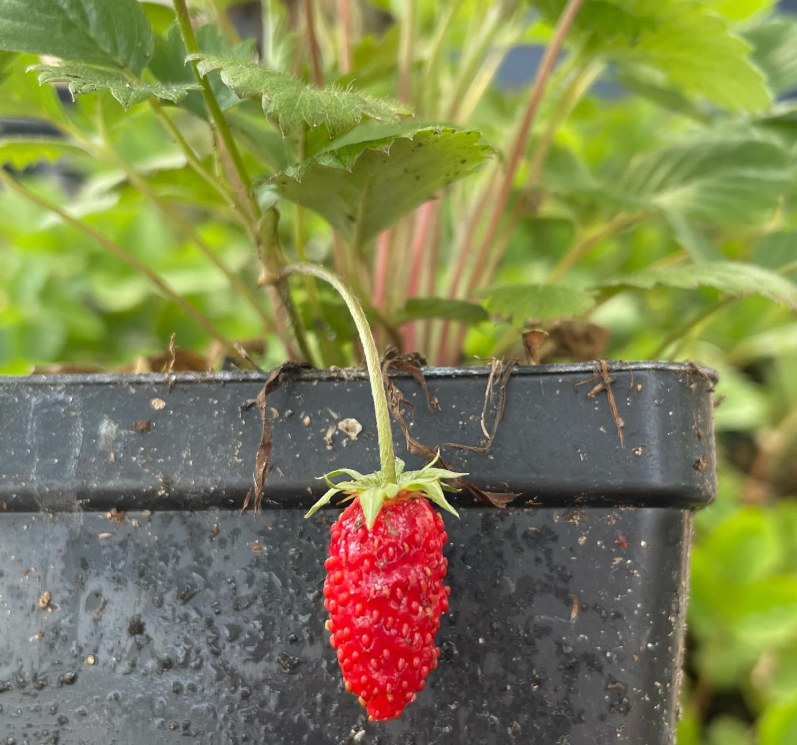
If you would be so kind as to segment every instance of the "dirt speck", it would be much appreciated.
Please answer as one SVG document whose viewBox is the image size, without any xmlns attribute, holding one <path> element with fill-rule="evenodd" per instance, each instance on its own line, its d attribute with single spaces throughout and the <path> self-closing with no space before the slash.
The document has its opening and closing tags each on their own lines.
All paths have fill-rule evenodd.
<svg viewBox="0 0 797 745">
<path fill-rule="evenodd" d="M 144 634 L 145 627 L 144 622 L 138 617 L 134 617 L 129 620 L 127 631 L 129 636 L 135 636 Z"/>
<path fill-rule="evenodd" d="M 580 509 L 569 509 L 563 514 L 562 519 L 567 522 L 573 524 L 578 525 L 586 519 L 586 514 L 584 510 Z"/>
<path fill-rule="evenodd" d="M 147 419 L 142 419 L 134 422 L 131 428 L 133 432 L 142 433 L 146 433 L 150 431 L 151 427 L 151 420 Z"/>
<path fill-rule="evenodd" d="M 117 525 L 122 525 L 126 520 L 126 513 L 117 509 L 118 508 L 112 508 L 111 510 L 105 513 L 105 518 L 113 522 Z"/>
<path fill-rule="evenodd" d="M 578 615 L 579 612 L 580 602 L 579 596 L 574 594 L 570 594 L 571 603 L 570 622 L 574 621 Z"/>
<path fill-rule="evenodd" d="M 285 672 L 291 672 L 301 664 L 301 660 L 283 651 L 279 653 L 277 660 L 279 664 Z"/>
<path fill-rule="evenodd" d="M 703 458 L 699 458 L 695 461 L 694 466 L 694 468 L 699 471 L 703 471 L 706 467 L 706 463 L 704 459 Z"/>
<path fill-rule="evenodd" d="M 96 664 L 97 660 L 94 654 L 89 654 L 86 659 L 86 663 L 90 666 L 94 666 Z"/>
<path fill-rule="evenodd" d="M 162 399 L 158 398 L 154 398 L 150 400 L 150 404 L 152 408 L 159 411 L 165 408 L 166 402 Z"/>
<path fill-rule="evenodd" d="M 42 610 L 46 610 L 50 608 L 52 597 L 50 591 L 44 591 L 40 596 L 37 603 L 38 607 Z"/>
<path fill-rule="evenodd" d="M 305 427 L 309 427 L 311 423 L 311 419 L 309 415 L 305 415 L 302 419 L 302 422 Z"/>
<path fill-rule="evenodd" d="M 347 418 L 340 421 L 337 426 L 350 440 L 355 441 L 357 440 L 359 435 L 362 431 L 362 426 L 358 420 L 351 418 Z"/>
</svg>

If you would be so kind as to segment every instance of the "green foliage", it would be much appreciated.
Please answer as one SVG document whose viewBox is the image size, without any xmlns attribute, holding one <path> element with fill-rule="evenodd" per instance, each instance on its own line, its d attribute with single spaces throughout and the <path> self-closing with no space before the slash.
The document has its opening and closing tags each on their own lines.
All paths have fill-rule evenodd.
<svg viewBox="0 0 797 745">
<path fill-rule="evenodd" d="M 282 72 L 271 70 L 256 62 L 202 54 L 191 55 L 190 59 L 196 60 L 199 72 L 203 76 L 220 70 L 221 78 L 241 99 L 260 95 L 264 113 L 268 118 L 276 120 L 283 133 L 295 132 L 304 123 L 314 128 L 324 124 L 333 137 L 353 128 L 365 118 L 386 122 L 394 122 L 411 113 L 407 107 L 395 101 L 384 99 L 376 99 L 364 93 L 335 86 L 320 88 L 306 84 Z"/>
<path fill-rule="evenodd" d="M 196 84 L 196 77 L 190 66 L 186 65 L 187 54 L 178 24 L 174 23 L 166 29 L 165 35 L 156 37 L 153 57 L 148 68 L 159 81 L 166 84 L 192 86 Z M 197 41 L 202 52 L 225 55 L 231 59 L 251 60 L 255 52 L 254 40 L 246 40 L 232 46 L 215 25 L 206 24 L 196 29 Z M 225 85 L 218 74 L 211 74 L 207 76 L 221 109 L 225 112 L 240 102 L 239 97 Z M 204 107 L 199 93 L 192 93 L 184 103 L 185 107 L 199 116 L 205 116 Z"/>
<path fill-rule="evenodd" d="M 729 295 L 742 296 L 757 292 L 775 302 L 785 304 L 797 311 L 797 286 L 790 281 L 768 270 L 748 264 L 724 261 L 644 270 L 622 276 L 610 284 L 648 289 L 658 285 L 683 289 L 695 289 L 700 286 L 712 287 Z"/>
<path fill-rule="evenodd" d="M 73 97 L 100 91 L 107 91 L 127 109 L 152 97 L 166 100 L 176 103 L 184 99 L 190 90 L 200 87 L 195 83 L 175 84 L 146 83 L 130 79 L 122 73 L 113 70 L 90 66 L 83 64 L 64 61 L 57 66 L 49 65 L 33 65 L 28 69 L 39 73 L 38 78 L 40 84 L 53 83 L 67 83 L 69 90 Z"/>
<path fill-rule="evenodd" d="M 767 19 L 745 31 L 744 35 L 753 48 L 752 61 L 765 75 L 772 90 L 777 93 L 789 92 L 797 86 L 797 19 L 781 16 Z"/>
<path fill-rule="evenodd" d="M 482 306 L 464 301 L 440 298 L 411 298 L 396 314 L 397 322 L 401 323 L 421 319 L 448 319 L 471 325 L 481 323 L 489 318 L 488 314 Z"/>
<path fill-rule="evenodd" d="M 764 110 L 772 100 L 764 78 L 750 58 L 750 46 L 741 36 L 733 32 L 727 20 L 715 12 L 712 3 L 689 0 L 591 0 L 577 17 L 576 29 L 592 53 L 609 59 L 623 69 L 648 68 L 667 87 L 676 89 L 687 95 L 705 99 L 731 110 Z M 536 4 L 542 7 L 550 17 L 558 17 L 565 4 L 564 0 L 537 0 Z"/>
<path fill-rule="evenodd" d="M 69 155 L 86 155 L 86 150 L 78 145 L 71 143 L 59 138 L 35 137 L 0 137 L 0 166 L 8 164 L 17 169 L 23 169 L 42 160 L 55 162 Z"/>
<path fill-rule="evenodd" d="M 720 130 L 696 134 L 677 143 L 641 154 L 630 165 L 619 184 L 619 192 L 635 206 L 659 209 L 667 213 L 707 223 L 733 222 L 737 224 L 748 222 L 761 212 L 775 207 L 781 195 L 792 186 L 796 172 L 786 150 L 774 142 L 762 141 L 744 133 Z"/>
<path fill-rule="evenodd" d="M 594 297 L 588 293 L 567 288 L 544 285 L 517 285 L 513 286 L 502 286 L 480 292 L 484 299 L 486 306 L 490 312 L 511 321 L 515 326 L 522 327 L 531 319 L 538 321 L 546 321 L 580 315 L 590 310 L 594 304 Z"/>
<path fill-rule="evenodd" d="M 142 7 L 136 0 L 115 0 L 111 2 L 95 2 L 83 0 L 4 0 L 0 5 L 0 38 L 4 49 L 15 51 L 50 55 L 88 64 L 114 68 L 126 68 L 137 74 L 141 73 L 153 51 L 153 33 Z"/>
<path fill-rule="evenodd" d="M 525 3 L 421 2 L 409 34 L 402 2 L 384 2 L 380 25 L 361 3 L 348 51 L 330 13 L 315 14 L 322 86 L 315 86 L 303 13 L 288 13 L 282 0 L 263 0 L 262 62 L 255 61 L 254 27 L 239 41 L 218 14 L 228 2 L 203 3 L 194 19 L 198 65 L 219 108 L 212 112 L 198 85 L 174 11 L 160 4 L 122 0 L 0 0 L 0 98 L 3 117 L 44 121 L 47 134 L 0 136 L 0 161 L 20 184 L 110 240 L 169 284 L 227 339 L 243 341 L 264 368 L 283 361 L 298 346 L 256 280 L 287 261 L 305 260 L 334 266 L 360 294 L 381 345 L 406 343 L 437 365 L 524 354 L 520 331 L 532 327 L 552 332 L 540 351 L 545 362 L 585 355 L 617 359 L 690 357 L 721 372 L 714 423 L 721 460 L 717 504 L 697 515 L 683 719 L 678 732 L 681 745 L 789 745 L 797 739 L 797 390 L 793 383 L 797 360 L 797 109 L 789 96 L 797 87 L 797 22 L 768 0 L 591 0 L 582 4 L 516 163 L 514 135 L 532 96 L 528 85 L 510 89 L 493 83 L 507 48 L 516 43 L 548 43 L 566 0 L 535 0 L 536 14 Z M 219 364 L 229 350 L 95 239 L 13 190 L 0 191 L 0 371 L 18 373 L 56 362 L 114 368 L 163 351 L 171 334 Z M 310 359 L 318 365 L 358 363 L 354 326 L 341 304 L 313 281 L 293 280 L 289 290 Z M 596 95 L 595 80 L 624 87 L 624 95 Z M 58 92 L 67 87 L 78 99 L 62 105 Z"/>
<path fill-rule="evenodd" d="M 347 240 L 363 245 L 404 215 L 428 199 L 441 188 L 473 172 L 476 167 L 492 155 L 492 148 L 480 142 L 480 132 L 433 127 L 415 128 L 386 128 L 367 126 L 335 141 L 319 154 L 276 175 L 271 181 L 279 194 L 320 214 Z"/>
<path fill-rule="evenodd" d="M 797 695 L 773 707 L 768 711 L 761 724 L 760 745 L 788 745 L 797 739 Z"/>
</svg>

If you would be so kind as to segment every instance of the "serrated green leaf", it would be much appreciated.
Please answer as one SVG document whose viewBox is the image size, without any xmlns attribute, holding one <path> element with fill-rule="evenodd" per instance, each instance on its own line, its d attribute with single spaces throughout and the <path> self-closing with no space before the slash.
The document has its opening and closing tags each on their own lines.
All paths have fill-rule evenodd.
<svg viewBox="0 0 797 745">
<path fill-rule="evenodd" d="M 178 24 L 174 22 L 167 30 L 164 36 L 155 38 L 153 55 L 148 68 L 160 82 L 167 84 L 192 84 L 197 82 L 193 71 L 186 61 L 187 54 Z M 205 24 L 196 29 L 197 42 L 203 53 L 222 55 L 231 59 L 250 60 L 255 52 L 255 42 L 251 39 L 232 46 L 217 26 L 210 24 Z M 221 109 L 225 111 L 240 103 L 240 99 L 224 84 L 219 75 L 214 73 L 208 76 L 212 88 Z M 189 95 L 181 104 L 198 116 L 205 117 L 206 111 L 200 93 L 196 92 Z"/>
<path fill-rule="evenodd" d="M 662 17 L 657 18 L 656 29 L 642 34 L 637 43 L 615 56 L 619 62 L 634 65 L 650 65 L 663 71 L 672 85 L 688 93 L 702 97 L 731 110 L 765 110 L 771 102 L 771 94 L 762 75 L 750 60 L 750 46 L 730 30 L 726 22 L 697 3 L 661 3 Z"/>
<path fill-rule="evenodd" d="M 794 168 L 786 151 L 774 142 L 735 133 L 710 132 L 697 134 L 671 145 L 642 154 L 635 158 L 615 189 L 626 199 L 643 207 L 650 207 L 701 221 L 721 223 L 747 223 L 758 213 L 775 207 L 784 191 L 793 186 Z"/>
<path fill-rule="evenodd" d="M 478 293 L 484 300 L 487 307 L 490 312 L 510 320 L 515 326 L 522 327 L 531 319 L 542 321 L 578 316 L 590 310 L 596 301 L 590 293 L 568 288 L 548 285 L 514 285 L 486 289 Z"/>
<path fill-rule="evenodd" d="M 493 153 L 492 148 L 479 142 L 481 133 L 474 131 L 460 131 L 450 128 L 423 127 L 410 130 L 383 128 L 392 134 L 380 138 L 346 144 L 346 138 L 315 156 L 270 179 L 279 194 L 320 214 L 348 241 L 356 240 L 364 246 L 380 232 L 432 196 L 439 189 L 473 172 L 475 168 Z"/>
<path fill-rule="evenodd" d="M 623 69 L 628 68 L 632 74 L 641 67 L 653 68 L 665 76 L 668 85 L 690 96 L 700 97 L 731 110 L 765 110 L 771 102 L 771 94 L 762 75 L 750 58 L 751 46 L 730 28 L 728 19 L 716 13 L 709 3 L 686 0 L 670 0 L 666 2 L 651 0 L 591 0 L 582 7 L 575 21 L 576 32 L 582 36 L 582 43 L 596 55 L 604 56 Z M 558 18 L 565 5 L 565 0 L 534 0 L 552 18 Z"/>
<path fill-rule="evenodd" d="M 107 91 L 127 109 L 152 97 L 163 99 L 176 103 L 182 100 L 190 90 L 198 88 L 196 83 L 167 84 L 157 83 L 147 83 L 128 79 L 123 73 L 106 68 L 93 67 L 81 63 L 63 60 L 59 66 L 45 65 L 32 65 L 29 70 L 39 72 L 38 79 L 41 85 L 48 83 L 67 83 L 73 99 L 81 95 L 102 91 Z"/>
<path fill-rule="evenodd" d="M 78 145 L 63 139 L 51 137 L 0 137 L 0 166 L 10 164 L 13 168 L 21 170 L 42 160 L 54 162 L 67 155 L 86 155 L 86 151 Z"/>
<path fill-rule="evenodd" d="M 765 75 L 772 90 L 777 93 L 784 93 L 797 89 L 797 20 L 791 17 L 777 16 L 767 19 L 743 32 L 744 37 L 753 47 L 752 60 Z"/>
<path fill-rule="evenodd" d="M 461 300 L 441 298 L 412 298 L 395 314 L 395 323 L 402 324 L 412 320 L 438 318 L 454 320 L 462 323 L 474 325 L 489 319 L 487 312 L 481 306 Z"/>
<path fill-rule="evenodd" d="M 756 293 L 797 310 L 797 285 L 785 278 L 766 269 L 749 264 L 733 262 L 706 262 L 702 263 L 643 270 L 620 277 L 608 284 L 612 286 L 622 286 L 649 289 L 658 285 L 682 289 L 695 289 L 700 285 L 717 289 L 726 294 L 740 297 Z"/>
<path fill-rule="evenodd" d="M 188 57 L 197 61 L 198 70 L 202 76 L 219 71 L 223 82 L 232 89 L 239 98 L 260 96 L 264 113 L 268 118 L 276 120 L 283 133 L 295 131 L 304 123 L 314 128 L 324 124 L 332 136 L 350 130 L 366 118 L 387 122 L 397 122 L 400 117 L 411 113 L 402 103 L 388 99 L 376 99 L 363 92 L 333 86 L 321 88 L 307 84 L 284 73 L 268 69 L 255 61 L 245 61 L 215 55 L 199 54 Z"/>
<path fill-rule="evenodd" d="M 12 0 L 4 0 L 0 5 L 0 49 L 48 55 L 87 64 L 129 69 L 137 75 L 144 69 L 153 50 L 153 34 L 143 9 L 136 0 Z"/>
</svg>

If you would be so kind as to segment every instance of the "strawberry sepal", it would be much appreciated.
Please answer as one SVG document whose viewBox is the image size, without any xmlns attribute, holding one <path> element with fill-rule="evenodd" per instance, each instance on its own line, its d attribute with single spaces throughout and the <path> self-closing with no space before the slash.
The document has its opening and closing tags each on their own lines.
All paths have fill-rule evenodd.
<svg viewBox="0 0 797 745">
<path fill-rule="evenodd" d="M 458 517 L 457 512 L 445 497 L 445 491 L 452 492 L 458 491 L 445 481 L 468 475 L 434 467 L 439 455 L 421 470 L 405 471 L 405 463 L 400 458 L 395 458 L 396 481 L 388 478 L 383 470 L 368 474 L 363 474 L 352 469 L 337 469 L 322 477 L 330 487 L 304 516 L 309 517 L 326 504 L 338 493 L 346 494 L 348 498 L 359 497 L 368 530 L 372 529 L 378 515 L 385 503 L 398 498 L 411 497 L 425 497 L 447 511 Z M 335 482 L 331 479 L 343 475 L 350 479 Z"/>
</svg>

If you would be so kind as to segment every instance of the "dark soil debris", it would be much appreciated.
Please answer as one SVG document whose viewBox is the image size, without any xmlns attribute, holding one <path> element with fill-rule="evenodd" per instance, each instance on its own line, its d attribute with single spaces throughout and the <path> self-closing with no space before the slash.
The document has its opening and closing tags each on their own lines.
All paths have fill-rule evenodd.
<svg viewBox="0 0 797 745">
<path fill-rule="evenodd" d="M 150 431 L 151 427 L 151 420 L 147 419 L 142 419 L 134 422 L 131 429 L 135 432 L 140 433 L 146 433 Z"/>
<path fill-rule="evenodd" d="M 301 664 L 301 660 L 298 658 L 290 655 L 283 651 L 279 653 L 277 660 L 284 671 L 290 672 L 297 668 Z"/>
</svg>

